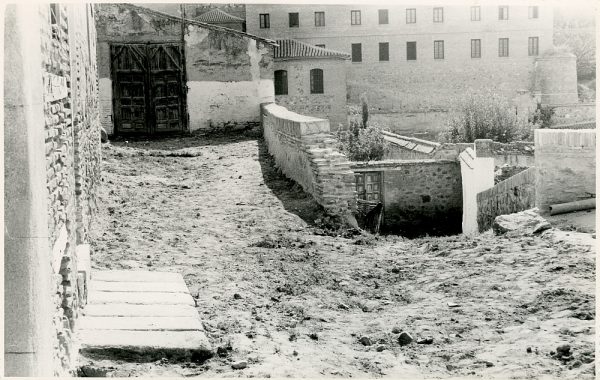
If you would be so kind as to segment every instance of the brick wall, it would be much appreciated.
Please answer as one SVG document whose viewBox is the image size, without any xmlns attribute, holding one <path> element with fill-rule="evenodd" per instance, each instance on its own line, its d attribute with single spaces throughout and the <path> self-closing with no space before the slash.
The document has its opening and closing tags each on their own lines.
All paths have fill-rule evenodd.
<svg viewBox="0 0 600 380">
<path fill-rule="evenodd" d="M 500 215 L 504 215 L 523 211 L 535 207 L 535 168 L 531 167 L 499 183 L 492 188 L 481 192 L 477 194 L 477 221 L 480 233 L 490 229 L 496 217 Z"/>
<path fill-rule="evenodd" d="M 381 172 L 383 177 L 384 230 L 393 233 L 409 235 L 416 235 L 424 233 L 437 234 L 460 233 L 462 210 L 462 183 L 460 166 L 457 161 L 441 160 L 427 160 L 393 161 L 353 162 L 351 167 L 354 172 Z"/>
<path fill-rule="evenodd" d="M 563 129 L 557 130 L 537 129 L 534 136 L 535 144 L 536 190 L 536 206 L 543 212 L 547 212 L 551 204 L 563 203 L 595 197 L 596 189 L 596 130 L 571 130 Z"/>
<path fill-rule="evenodd" d="M 285 175 L 300 184 L 307 193 L 311 194 L 321 206 L 332 215 L 343 216 L 348 215 L 356 210 L 355 179 L 349 163 L 345 156 L 336 149 L 336 141 L 331 134 L 328 120 L 299 115 L 275 104 L 262 105 L 262 123 L 264 136 L 269 152 L 275 159 L 276 164 Z"/>
<path fill-rule="evenodd" d="M 85 301 L 85 284 L 78 280 L 79 271 L 76 253 L 76 245 L 88 243 L 92 219 L 96 206 L 95 191 L 100 179 L 100 140 L 97 95 L 97 78 L 94 22 L 91 7 L 87 5 L 57 5 L 54 9 L 58 23 L 52 24 L 50 5 L 44 5 L 39 7 L 42 42 L 42 66 L 44 82 L 44 103 L 46 143 L 46 159 L 48 202 L 48 226 L 53 259 L 55 312 L 54 323 L 56 328 L 55 365 L 57 375 L 66 375 L 73 369 L 73 361 L 76 355 L 73 351 L 72 333 L 75 327 L 79 309 Z"/>
<path fill-rule="evenodd" d="M 277 95 L 275 99 L 276 103 L 294 112 L 305 115 L 328 119 L 332 130 L 337 131 L 339 124 L 347 125 L 348 119 L 346 105 L 346 73 L 349 63 L 346 59 L 326 58 L 312 59 L 307 58 L 291 60 L 276 60 L 274 64 L 274 70 L 286 70 L 288 81 L 288 95 Z M 324 94 L 310 94 L 310 69 L 322 69 L 324 78 Z"/>
</svg>

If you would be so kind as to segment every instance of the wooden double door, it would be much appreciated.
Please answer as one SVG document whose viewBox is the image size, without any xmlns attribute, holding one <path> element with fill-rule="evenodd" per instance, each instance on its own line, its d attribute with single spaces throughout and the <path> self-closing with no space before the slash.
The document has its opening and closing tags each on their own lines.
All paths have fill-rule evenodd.
<svg viewBox="0 0 600 380">
<path fill-rule="evenodd" d="M 134 44 L 111 44 L 111 70 L 113 85 L 113 116 L 115 133 L 119 135 L 149 135 L 178 132 L 186 130 L 186 96 L 184 64 L 182 45 L 177 43 L 138 43 Z"/>
</svg>

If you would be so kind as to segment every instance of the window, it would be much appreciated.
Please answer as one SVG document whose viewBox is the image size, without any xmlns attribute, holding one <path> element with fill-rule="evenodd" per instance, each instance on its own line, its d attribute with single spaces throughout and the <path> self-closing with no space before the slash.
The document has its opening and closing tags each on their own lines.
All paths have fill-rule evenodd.
<svg viewBox="0 0 600 380">
<path fill-rule="evenodd" d="M 276 70 L 274 73 L 274 79 L 275 95 L 287 95 L 288 93 L 288 84 L 287 71 L 285 70 Z"/>
<path fill-rule="evenodd" d="M 529 6 L 528 10 L 529 18 L 530 19 L 537 19 L 539 15 L 538 10 L 538 6 Z"/>
<path fill-rule="evenodd" d="M 433 22 L 438 23 L 442 23 L 443 21 L 443 8 L 441 7 L 435 7 L 437 8 L 433 8 Z"/>
<path fill-rule="evenodd" d="M 507 38 L 500 38 L 499 41 L 499 57 L 508 57 L 509 55 L 509 39 Z"/>
<path fill-rule="evenodd" d="M 385 42 L 381 43 L 379 43 L 379 61 L 389 61 L 389 43 Z"/>
<path fill-rule="evenodd" d="M 289 27 L 291 28 L 295 27 L 299 27 L 299 13 L 289 13 Z"/>
<path fill-rule="evenodd" d="M 508 15 L 508 6 L 499 6 L 498 11 L 499 9 L 498 18 L 500 20 L 508 20 L 509 16 Z"/>
<path fill-rule="evenodd" d="M 481 58 L 481 40 L 479 39 L 471 39 L 471 58 Z"/>
<path fill-rule="evenodd" d="M 352 10 L 351 13 L 351 25 L 361 25 L 361 11 L 359 10 Z"/>
<path fill-rule="evenodd" d="M 356 43 L 351 45 L 352 53 L 352 62 L 362 62 L 362 46 L 360 43 Z"/>
<path fill-rule="evenodd" d="M 472 6 L 471 9 L 471 21 L 480 21 L 481 19 L 481 7 L 479 6 Z"/>
<path fill-rule="evenodd" d="M 408 42 L 406 43 L 407 53 L 407 60 L 415 60 L 417 59 L 416 42 Z"/>
<path fill-rule="evenodd" d="M 315 26 L 320 27 L 321 27 L 325 26 L 325 12 L 315 12 Z"/>
<path fill-rule="evenodd" d="M 416 9 L 414 8 L 410 8 L 406 9 L 406 23 L 408 24 L 412 23 L 416 23 Z"/>
<path fill-rule="evenodd" d="M 324 44 L 316 44 L 315 46 L 322 48 L 324 48 L 327 46 Z"/>
<path fill-rule="evenodd" d="M 539 37 L 529 37 L 528 42 L 528 55 L 531 56 L 537 56 L 539 53 Z"/>
<path fill-rule="evenodd" d="M 324 93 L 323 78 L 323 70 L 321 69 L 311 69 L 310 72 L 310 86 L 311 94 L 322 94 Z"/>
<path fill-rule="evenodd" d="M 270 28 L 270 15 L 268 14 L 259 14 L 260 28 L 263 29 Z"/>
<path fill-rule="evenodd" d="M 434 41 L 434 59 L 444 59 L 444 41 L 442 40 L 436 40 L 438 41 Z"/>
<path fill-rule="evenodd" d="M 389 9 L 380 9 L 378 10 L 379 18 L 379 24 L 387 24 L 389 23 L 388 10 Z"/>
</svg>

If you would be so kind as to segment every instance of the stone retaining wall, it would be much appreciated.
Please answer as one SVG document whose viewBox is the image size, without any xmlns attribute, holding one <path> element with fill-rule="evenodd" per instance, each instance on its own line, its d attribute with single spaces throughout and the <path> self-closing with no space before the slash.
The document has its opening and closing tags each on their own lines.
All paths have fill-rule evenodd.
<svg viewBox="0 0 600 380">
<path fill-rule="evenodd" d="M 569 202 L 594 197 L 596 192 L 596 129 L 577 130 L 560 129 L 556 130 L 546 129 L 536 129 L 535 134 L 536 200 L 536 206 L 543 212 L 549 211 L 549 205 Z"/>
<path fill-rule="evenodd" d="M 274 158 L 279 169 L 289 178 L 300 184 L 306 192 L 312 195 L 318 203 L 324 207 L 326 211 L 333 215 L 343 216 L 356 212 L 356 195 L 354 174 L 350 168 L 350 164 L 345 155 L 339 152 L 336 147 L 337 142 L 330 132 L 329 120 L 300 115 L 290 111 L 283 107 L 271 103 L 261 105 L 261 116 L 264 136 L 269 152 Z"/>
<path fill-rule="evenodd" d="M 502 215 L 509 214 L 529 209 L 535 207 L 535 168 L 532 167 L 517 174 L 499 183 L 492 188 L 483 191 L 477 194 L 477 221 L 480 233 L 490 229 L 496 217 Z"/>
</svg>

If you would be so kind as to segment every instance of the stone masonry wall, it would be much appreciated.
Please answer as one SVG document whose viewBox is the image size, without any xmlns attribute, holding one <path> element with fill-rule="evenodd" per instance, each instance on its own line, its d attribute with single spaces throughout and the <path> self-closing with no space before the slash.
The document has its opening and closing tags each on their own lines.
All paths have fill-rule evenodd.
<svg viewBox="0 0 600 380">
<path fill-rule="evenodd" d="M 79 291 L 86 286 L 78 278 L 78 266 L 76 254 L 76 245 L 87 242 L 96 200 L 95 191 L 100 175 L 100 140 L 97 98 L 97 78 L 94 42 L 95 34 L 92 6 L 83 4 L 79 5 L 40 5 L 40 19 L 42 42 L 42 66 L 44 82 L 44 110 L 45 114 L 47 185 L 49 204 L 48 212 L 50 244 L 52 248 L 56 307 L 54 322 L 56 328 L 55 357 L 55 375 L 67 375 L 72 371 L 76 354 L 73 350 L 72 336 L 81 304 L 85 301 Z"/>
<path fill-rule="evenodd" d="M 318 203 L 324 207 L 326 211 L 333 215 L 343 216 L 356 211 L 356 196 L 354 175 L 345 156 L 336 149 L 336 141 L 330 133 L 329 124 L 327 120 L 299 115 L 275 104 L 262 105 L 262 121 L 264 137 L 270 154 L 274 156 L 276 164 L 285 175 L 300 184 L 306 192 L 312 195 Z"/>
<path fill-rule="evenodd" d="M 535 168 L 531 167 L 499 183 L 492 188 L 481 192 L 477 194 L 477 221 L 480 233 L 491 228 L 495 218 L 500 215 L 504 215 L 523 211 L 535 207 Z"/>
<path fill-rule="evenodd" d="M 549 211 L 549 205 L 574 201 L 595 197 L 596 189 L 596 130 L 577 130 L 559 129 L 555 130 L 543 129 L 537 129 L 534 136 L 535 144 L 536 190 L 536 206 L 543 212 Z"/>
<path fill-rule="evenodd" d="M 462 185 L 460 165 L 457 161 L 443 160 L 395 160 L 374 162 L 354 162 L 351 167 L 356 172 L 381 172 L 383 176 L 384 229 L 393 233 L 416 235 L 424 233 L 442 234 L 447 233 L 459 233 L 461 229 L 462 203 Z"/>
</svg>

